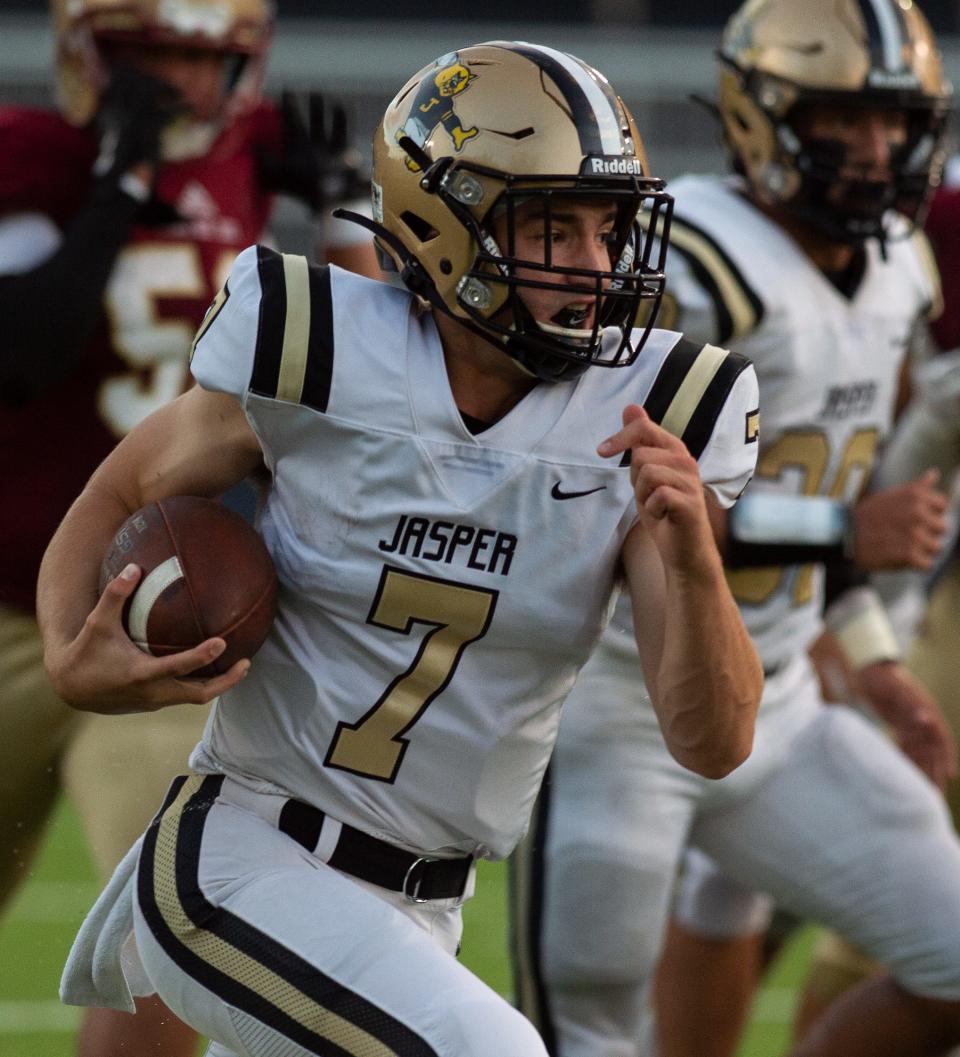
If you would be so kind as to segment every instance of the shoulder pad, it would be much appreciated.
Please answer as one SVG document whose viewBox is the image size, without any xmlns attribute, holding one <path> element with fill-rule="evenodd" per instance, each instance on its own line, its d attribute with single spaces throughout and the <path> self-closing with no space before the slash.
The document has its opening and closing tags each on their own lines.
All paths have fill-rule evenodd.
<svg viewBox="0 0 960 1057">
<path fill-rule="evenodd" d="M 937 320 L 944 310 L 944 301 L 940 274 L 933 249 L 927 236 L 921 229 L 915 229 L 910 236 L 924 275 L 929 285 L 930 302 L 925 313 L 928 320 Z"/>
<path fill-rule="evenodd" d="M 670 227 L 669 246 L 683 256 L 696 279 L 714 303 L 717 316 L 717 341 L 722 344 L 743 336 L 755 329 L 763 319 L 764 311 L 763 302 L 746 280 L 738 267 L 718 242 L 704 230 L 687 220 L 674 216 Z"/>
<path fill-rule="evenodd" d="M 279 253 L 260 245 L 257 249 L 257 264 L 261 289 L 261 300 L 253 370 L 249 390 L 258 395 L 287 402 L 300 403 L 322 412 L 326 411 L 330 393 L 333 365 L 334 343 L 331 283 L 329 267 L 309 263 L 304 256 Z"/>
<path fill-rule="evenodd" d="M 751 364 L 748 357 L 708 344 L 700 344 L 681 337 L 665 359 L 644 403 L 645 409 L 652 419 L 673 434 L 681 438 L 694 458 L 699 459 L 707 444 L 726 401 L 737 379 Z"/>
</svg>

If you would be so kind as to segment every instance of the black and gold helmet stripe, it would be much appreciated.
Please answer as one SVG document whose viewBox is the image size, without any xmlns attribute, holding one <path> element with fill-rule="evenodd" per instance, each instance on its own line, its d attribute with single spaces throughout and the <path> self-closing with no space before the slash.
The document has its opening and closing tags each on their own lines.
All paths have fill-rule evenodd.
<svg viewBox="0 0 960 1057">
<path fill-rule="evenodd" d="M 860 7 L 867 33 L 867 46 L 870 56 L 870 66 L 874 69 L 878 68 L 888 72 L 898 72 L 905 68 L 905 43 L 911 39 L 904 15 L 899 4 L 890 0 L 860 0 Z"/>
<path fill-rule="evenodd" d="M 683 256 L 697 280 L 711 298 L 717 315 L 717 344 L 724 345 L 732 339 L 740 338 L 754 330 L 763 319 L 764 311 L 763 303 L 726 251 L 706 232 L 689 221 L 675 215 L 670 228 L 670 252 L 676 251 Z M 669 289 L 669 257 L 667 268 Z"/>
<path fill-rule="evenodd" d="M 621 154 L 623 149 L 621 126 L 621 109 L 615 93 L 608 83 L 592 76 L 582 64 L 572 56 L 545 46 L 514 42 L 503 45 L 534 63 L 557 85 L 572 116 L 579 139 L 581 152 L 585 156 Z"/>
<path fill-rule="evenodd" d="M 199 885 L 198 872 L 201 841 L 208 813 L 219 793 L 222 776 L 193 777 L 176 782 L 165 805 L 145 835 L 138 872 L 138 895 L 141 909 L 152 933 L 169 957 L 187 974 L 229 1004 L 320 1057 L 436 1057 L 436 1052 L 423 1038 L 381 1008 L 324 973 L 278 941 L 227 910 L 208 902 Z"/>
<path fill-rule="evenodd" d="M 312 265 L 302 256 L 278 253 L 260 245 L 257 251 L 261 293 L 260 314 L 254 362 L 250 388 L 254 394 L 292 403 L 300 403 L 322 412 L 326 411 L 330 394 L 334 352 L 332 299 L 329 269 L 325 266 Z"/>
<path fill-rule="evenodd" d="M 549 993 L 544 983 L 542 945 L 547 862 L 545 848 L 549 828 L 551 801 L 550 770 L 548 766 L 535 806 L 528 831 L 509 859 L 510 909 L 511 913 L 510 944 L 516 1005 L 538 1030 L 550 1055 L 557 1054 L 556 1032 L 550 1005 Z"/>
</svg>

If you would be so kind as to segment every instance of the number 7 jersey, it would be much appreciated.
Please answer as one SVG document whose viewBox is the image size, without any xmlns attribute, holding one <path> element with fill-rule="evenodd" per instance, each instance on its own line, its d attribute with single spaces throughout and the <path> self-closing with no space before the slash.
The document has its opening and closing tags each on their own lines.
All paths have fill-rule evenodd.
<svg viewBox="0 0 960 1057">
<path fill-rule="evenodd" d="M 280 615 L 246 678 L 220 700 L 192 763 L 200 771 L 224 771 L 313 803 L 336 818 L 388 841 L 418 850 L 503 856 L 522 833 L 553 743 L 562 701 L 606 623 L 621 546 L 636 517 L 628 465 L 596 455 L 595 444 L 618 429 L 626 404 L 644 402 L 668 424 L 687 406 L 680 425 L 688 445 L 697 445 L 703 476 L 726 503 L 738 495 L 753 469 L 756 444 L 746 434 L 756 411 L 756 379 L 747 360 L 656 331 L 631 369 L 592 368 L 575 382 L 536 386 L 509 414 L 477 436 L 468 431 L 453 401 L 435 322 L 406 291 L 253 247 L 244 251 L 197 337 L 192 369 L 200 385 L 240 399 L 258 436 L 271 477 L 260 526 L 281 578 Z"/>
</svg>

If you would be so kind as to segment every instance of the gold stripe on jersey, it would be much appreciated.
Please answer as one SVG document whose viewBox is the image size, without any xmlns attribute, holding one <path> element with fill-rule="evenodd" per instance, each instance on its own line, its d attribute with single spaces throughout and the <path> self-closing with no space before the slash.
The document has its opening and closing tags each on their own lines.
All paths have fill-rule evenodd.
<svg viewBox="0 0 960 1057">
<path fill-rule="evenodd" d="M 717 331 L 715 338 L 718 344 L 725 344 L 732 339 L 742 337 L 756 328 L 763 316 L 763 305 L 732 260 L 713 239 L 694 225 L 674 215 L 671 225 L 669 238 L 671 249 L 677 249 L 687 261 L 695 278 L 710 296 L 717 312 Z M 682 323 L 682 304 L 681 300 L 681 327 Z"/>
<path fill-rule="evenodd" d="M 707 344 L 702 347 L 667 409 L 660 424 L 669 432 L 678 437 L 682 437 L 708 387 L 716 375 L 728 354 L 726 350 Z"/>
<path fill-rule="evenodd" d="M 276 940 L 224 909 L 206 901 L 197 878 L 201 838 L 206 816 L 219 791 L 223 778 L 194 776 L 183 780 L 145 836 L 138 883 L 140 904 L 151 930 L 168 955 L 187 973 L 223 1000 L 317 1054 L 340 1053 L 353 1057 L 437 1057 L 425 1041 L 385 1011 L 329 977 Z M 343 1007 L 342 1014 L 328 1007 L 336 1002 Z M 361 1017 L 370 1030 L 348 1017 Z"/>
<path fill-rule="evenodd" d="M 931 321 L 938 319 L 944 310 L 944 304 L 940 273 L 932 247 L 926 234 L 921 229 L 915 229 L 911 236 L 925 275 L 931 287 L 931 298 L 929 306 L 926 311 L 926 318 Z"/>
<path fill-rule="evenodd" d="M 298 404 L 326 413 L 332 385 L 334 345 L 332 292 L 329 267 L 309 264 L 302 256 L 278 253 L 260 245 L 257 249 L 257 262 L 261 293 L 254 359 L 249 388 L 256 395 Z"/>
<path fill-rule="evenodd" d="M 230 296 L 228 286 L 226 281 L 207 310 L 192 342 L 189 357 L 191 363 L 198 344 L 217 317 Z"/>
<path fill-rule="evenodd" d="M 282 254 L 286 299 L 286 311 L 276 396 L 278 400 L 301 403 L 307 366 L 310 332 L 311 306 L 308 263 L 305 257 L 291 254 Z"/>
</svg>

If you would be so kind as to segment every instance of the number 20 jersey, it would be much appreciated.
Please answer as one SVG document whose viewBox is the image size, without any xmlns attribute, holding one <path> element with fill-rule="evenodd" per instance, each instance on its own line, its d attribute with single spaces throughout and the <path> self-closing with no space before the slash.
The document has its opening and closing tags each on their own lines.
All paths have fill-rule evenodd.
<svg viewBox="0 0 960 1057">
<path fill-rule="evenodd" d="M 477 436 L 468 432 L 454 403 L 434 322 L 405 291 L 261 248 L 244 251 L 197 337 L 192 369 L 201 386 L 234 395 L 243 405 L 272 475 L 260 526 L 282 582 L 278 618 L 246 678 L 219 701 L 191 764 L 200 771 L 224 771 L 315 804 L 335 818 L 393 843 L 419 850 L 503 856 L 521 836 L 553 743 L 562 701 L 606 623 L 621 546 L 637 515 L 628 466 L 598 457 L 595 444 L 618 429 L 625 405 L 683 391 L 688 362 L 711 361 L 716 406 L 701 460 L 704 477 L 727 502 L 739 493 L 753 469 L 756 445 L 745 441 L 745 423 L 756 410 L 756 378 L 746 360 L 690 344 L 675 333 L 654 332 L 632 368 L 590 368 L 576 382 L 537 385 L 509 414 Z"/>
<path fill-rule="evenodd" d="M 689 337 L 726 344 L 753 360 L 759 381 L 763 420 L 757 469 L 750 493 L 828 495 L 848 503 L 857 498 L 867 482 L 877 449 L 890 429 L 899 375 L 913 333 L 939 299 L 939 286 L 929 247 L 921 235 L 894 237 L 887 243 L 885 259 L 876 240 L 867 242 L 864 274 L 855 293 L 847 298 L 817 269 L 795 241 L 742 197 L 736 182 L 713 176 L 690 176 L 670 184 L 676 203 L 667 267 L 668 290 L 678 309 L 678 323 Z M 731 570 L 727 579 L 768 671 L 805 649 L 821 630 L 823 567 L 817 564 Z"/>
</svg>

